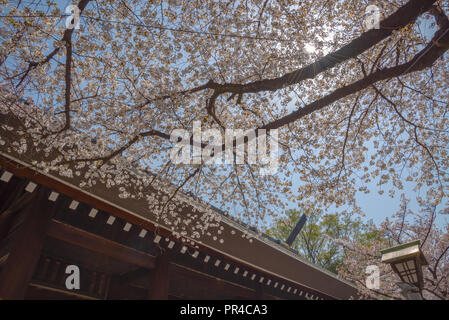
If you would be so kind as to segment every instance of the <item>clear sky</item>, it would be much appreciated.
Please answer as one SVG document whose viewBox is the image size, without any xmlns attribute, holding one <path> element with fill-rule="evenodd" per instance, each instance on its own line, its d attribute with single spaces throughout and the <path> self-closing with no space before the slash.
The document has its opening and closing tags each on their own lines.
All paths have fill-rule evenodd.
<svg viewBox="0 0 449 320">
<path fill-rule="evenodd" d="M 400 209 L 401 201 L 401 194 L 403 193 L 406 198 L 410 200 L 409 209 L 419 213 L 420 208 L 416 200 L 418 196 L 424 197 L 425 189 L 423 188 L 420 193 L 414 190 L 415 186 L 411 183 L 403 181 L 404 185 L 404 190 L 400 190 L 394 198 L 390 197 L 387 192 L 383 193 L 382 195 L 377 192 L 379 188 L 374 181 L 367 185 L 367 187 L 370 191 L 369 195 L 358 191 L 356 198 L 357 203 L 362 209 L 366 216 L 361 218 L 364 220 L 372 220 L 377 225 L 395 213 Z M 437 215 L 436 224 L 440 226 L 449 224 L 449 215 Z M 296 209 L 297 205 L 285 198 L 288 203 L 288 209 Z M 294 176 L 292 176 L 292 182 L 296 189 L 299 185 Z M 385 184 L 382 189 L 387 191 L 391 186 L 391 184 Z M 332 211 L 337 209 L 331 207 L 328 213 L 333 213 Z M 442 208 L 442 206 L 438 206 L 437 211 Z"/>
</svg>

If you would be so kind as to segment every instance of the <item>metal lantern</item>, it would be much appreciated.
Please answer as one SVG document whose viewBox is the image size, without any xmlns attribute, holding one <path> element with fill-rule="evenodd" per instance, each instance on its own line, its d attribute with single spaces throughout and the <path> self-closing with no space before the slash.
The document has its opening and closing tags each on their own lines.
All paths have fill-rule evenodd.
<svg viewBox="0 0 449 320">
<path fill-rule="evenodd" d="M 386 249 L 381 251 L 382 255 L 382 262 L 390 264 L 394 272 L 399 275 L 399 276 L 403 282 L 415 286 L 421 290 L 423 287 L 423 278 L 422 265 L 429 265 L 420 248 L 420 240 L 419 240 Z"/>
</svg>

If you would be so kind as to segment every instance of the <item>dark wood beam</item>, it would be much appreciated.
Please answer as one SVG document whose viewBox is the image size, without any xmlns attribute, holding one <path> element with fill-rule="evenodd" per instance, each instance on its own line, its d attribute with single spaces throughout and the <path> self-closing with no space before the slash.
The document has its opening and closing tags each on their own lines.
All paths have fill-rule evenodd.
<svg viewBox="0 0 449 320">
<path fill-rule="evenodd" d="M 71 291 L 65 290 L 48 285 L 41 283 L 37 283 L 32 281 L 29 285 L 29 288 L 26 295 L 26 299 L 37 300 L 61 300 L 59 299 L 66 300 L 99 300 L 99 298 L 83 294 L 75 291 Z"/>
<path fill-rule="evenodd" d="M 151 300 L 168 300 L 169 278 L 169 257 L 167 251 L 163 251 L 157 258 L 156 266 L 152 273 L 150 277 L 151 281 L 150 282 L 150 286 L 148 294 L 148 298 Z"/>
<path fill-rule="evenodd" d="M 170 273 L 174 279 L 183 280 L 187 280 L 196 285 L 201 286 L 220 293 L 229 295 L 233 297 L 238 297 L 246 299 L 253 299 L 256 297 L 256 293 L 254 290 L 229 282 L 182 266 L 175 264 L 170 264 Z"/>
<path fill-rule="evenodd" d="M 201 275 L 203 274 L 208 276 L 233 285 L 237 288 L 246 288 L 248 293 L 245 297 L 249 299 L 260 299 L 265 300 L 278 299 L 278 294 L 289 299 L 297 297 L 291 294 L 287 294 L 286 291 L 281 291 L 270 286 L 263 285 L 258 282 L 262 274 L 265 278 L 265 283 L 267 278 L 266 274 L 256 273 L 258 274 L 255 280 L 250 280 L 250 275 L 254 273 L 252 268 L 246 268 L 241 264 L 235 264 L 228 260 L 221 263 L 220 267 L 214 267 L 213 262 L 207 263 L 202 262 L 205 256 L 202 252 L 198 258 L 194 259 L 189 255 L 179 255 L 174 256 L 172 261 L 178 265 L 194 271 L 195 272 Z M 241 277 L 244 270 L 249 270 L 249 276 L 245 277 Z M 231 265 L 229 269 L 225 271 L 224 266 L 229 262 Z M 237 275 L 233 271 L 237 265 L 240 269 Z M 230 295 L 236 292 L 234 291 L 229 291 Z M 252 291 L 254 296 L 250 296 Z M 214 261 L 213 257 L 210 261 Z M 211 288 L 215 290 L 212 286 Z"/>
<path fill-rule="evenodd" d="M 145 253 L 123 245 L 113 241 L 63 223 L 55 220 L 52 220 L 49 225 L 47 235 L 49 236 L 89 250 L 126 262 L 134 265 L 148 269 L 152 269 L 156 267 L 155 257 Z"/>
<path fill-rule="evenodd" d="M 276 300 L 281 298 L 279 298 L 271 295 L 266 292 L 265 293 L 264 287 L 261 283 L 257 283 L 256 286 L 254 299 L 259 300 Z"/>
<path fill-rule="evenodd" d="M 0 215 L 4 211 L 22 194 L 23 190 L 27 183 L 27 179 L 23 179 L 16 177 L 18 176 L 13 176 L 9 182 L 10 183 L 0 182 L 2 186 L 2 192 L 0 195 L 1 202 L 0 205 Z M 2 174 L 0 171 L 0 175 Z"/>
<path fill-rule="evenodd" d="M 115 276 L 111 278 L 110 284 L 108 289 L 107 300 L 119 300 L 126 299 L 139 300 L 143 300 L 147 298 L 148 292 L 146 289 L 134 286 L 122 281 L 121 277 Z"/>
<path fill-rule="evenodd" d="M 11 230 L 12 225 L 20 218 L 18 213 L 22 211 L 31 201 L 34 194 L 26 193 L 20 197 L 13 202 L 9 204 L 9 206 L 4 208 L 6 209 L 0 214 L 0 242 L 5 239 Z"/>
<path fill-rule="evenodd" d="M 148 278 L 150 274 L 151 271 L 148 270 L 143 268 L 138 268 L 123 274 L 119 276 L 121 281 L 127 283 L 132 282 L 137 280 L 137 281 L 145 277 L 146 278 Z"/>
<path fill-rule="evenodd" d="M 11 250 L 0 275 L 0 299 L 23 299 L 37 263 L 38 263 L 41 250 L 46 235 L 46 231 L 57 206 L 52 202 L 48 200 L 49 191 L 41 187 L 34 191 L 34 198 L 24 210 L 24 221 L 14 235 L 12 241 Z"/>
</svg>

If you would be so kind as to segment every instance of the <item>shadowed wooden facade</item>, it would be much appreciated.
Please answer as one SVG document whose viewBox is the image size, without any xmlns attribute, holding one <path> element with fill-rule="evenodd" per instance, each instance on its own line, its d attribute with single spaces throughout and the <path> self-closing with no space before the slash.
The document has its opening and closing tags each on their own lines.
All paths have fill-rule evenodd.
<svg viewBox="0 0 449 320">
<path fill-rule="evenodd" d="M 11 134 L 0 127 L 0 137 L 7 142 L 0 146 L 0 298 L 5 299 L 346 299 L 356 295 L 356 288 L 335 276 L 303 260 L 295 253 L 268 238 L 255 233 L 226 216 L 222 217 L 224 243 L 219 242 L 210 237 L 203 237 L 196 248 L 174 236 L 168 227 L 154 224 L 154 219 L 144 200 L 121 199 L 117 190 L 100 184 L 93 188 L 79 189 L 78 180 L 41 172 L 29 164 L 40 155 L 31 149 L 20 155 L 7 146 Z M 68 275 L 65 271 L 68 264 L 80 267 L 80 289 L 68 290 L 65 284 Z M 241 236 L 245 232 L 249 232 L 253 238 L 252 244 Z"/>
</svg>

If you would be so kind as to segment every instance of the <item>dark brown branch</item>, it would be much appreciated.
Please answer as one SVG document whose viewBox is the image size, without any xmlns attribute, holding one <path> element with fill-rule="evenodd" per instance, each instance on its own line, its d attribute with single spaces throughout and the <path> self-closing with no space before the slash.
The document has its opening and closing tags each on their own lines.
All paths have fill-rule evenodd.
<svg viewBox="0 0 449 320">
<path fill-rule="evenodd" d="M 410 0 L 410 1 L 380 23 L 380 29 L 373 29 L 363 33 L 360 37 L 356 38 L 347 45 L 336 51 L 325 56 L 313 63 L 309 65 L 286 74 L 277 78 L 260 80 L 244 84 L 236 84 L 232 83 L 226 84 L 221 84 L 211 81 L 204 85 L 193 89 L 182 92 L 183 94 L 197 92 L 206 89 L 213 89 L 217 94 L 230 93 L 256 93 L 266 91 L 275 91 L 308 79 L 313 79 L 319 74 L 330 69 L 343 62 L 356 57 L 390 36 L 393 32 L 401 29 L 413 22 L 423 13 L 431 9 L 436 0 Z"/>
<path fill-rule="evenodd" d="M 257 31 L 257 36 L 259 33 L 259 31 L 260 27 L 263 14 L 267 4 L 269 0 L 265 0 L 262 6 L 259 16 Z"/>
<path fill-rule="evenodd" d="M 23 82 L 28 75 L 30 71 L 49 62 L 60 50 L 62 48 L 58 47 L 57 47 L 41 61 L 33 61 L 29 62 L 27 69 L 14 77 L 21 75 L 22 75 L 21 80 L 20 78 L 19 83 L 15 87 L 19 87 Z M 65 41 L 67 45 L 72 43 L 71 42 L 71 38 L 73 33 L 73 29 L 66 29 L 63 36 L 62 41 Z M 79 10 L 80 8 L 80 13 L 82 12 L 87 5 L 90 0 L 81 0 L 78 5 Z M 71 51 L 70 54 L 71 56 Z"/>
<path fill-rule="evenodd" d="M 65 105 L 64 109 L 65 117 L 65 125 L 58 133 L 68 130 L 71 126 L 71 117 L 70 113 L 71 99 L 71 85 L 72 79 L 71 75 L 72 65 L 72 52 L 73 48 L 72 39 L 74 28 L 70 29 L 66 29 L 64 33 L 63 40 L 66 44 L 66 52 L 65 75 Z M 77 4 L 81 14 L 89 2 L 91 0 L 79 0 L 81 1 Z"/>
<path fill-rule="evenodd" d="M 373 63 L 372 68 L 371 67 L 370 73 L 372 73 L 376 67 L 383 55 L 385 51 L 388 46 L 388 41 L 381 50 L 380 52 Z"/>
<path fill-rule="evenodd" d="M 424 288 L 423 290 L 427 291 L 432 294 L 436 296 L 437 297 L 442 300 L 446 300 L 446 299 L 437 293 L 433 290 L 427 289 L 429 288 Z"/>
<path fill-rule="evenodd" d="M 208 113 L 219 126 L 224 130 L 225 130 L 225 128 L 216 115 L 215 102 L 218 96 L 218 95 L 215 91 L 212 96 L 209 98 L 206 109 Z"/>
<path fill-rule="evenodd" d="M 413 22 L 423 13 L 431 9 L 436 0 L 410 0 L 408 3 L 401 7 L 394 13 L 380 23 L 380 29 L 373 29 L 366 32 L 340 49 L 323 57 L 315 62 L 305 67 L 301 68 L 277 78 L 260 80 L 244 84 L 219 84 L 212 80 L 204 85 L 188 90 L 169 95 L 159 97 L 158 99 L 167 99 L 179 94 L 184 95 L 193 93 L 208 89 L 214 90 L 213 99 L 210 99 L 207 108 L 208 112 L 214 109 L 214 103 L 219 96 L 226 93 L 239 94 L 239 104 L 242 94 L 247 93 L 257 93 L 267 91 L 276 91 L 294 84 L 297 84 L 305 80 L 314 78 L 319 74 L 330 69 L 343 62 L 356 57 L 390 36 L 395 31 L 399 30 Z M 221 125 L 215 115 L 211 114 L 216 122 Z M 148 101 L 145 104 L 152 102 Z"/>
<path fill-rule="evenodd" d="M 262 127 L 262 129 L 277 129 L 289 123 L 299 120 L 305 116 L 321 109 L 328 105 L 368 87 L 378 82 L 400 76 L 423 70 L 429 67 L 447 51 L 449 47 L 435 45 L 435 42 L 442 43 L 449 43 L 449 23 L 446 23 L 445 28 L 438 31 L 435 35 L 430 43 L 411 60 L 408 62 L 394 67 L 386 68 L 377 71 L 360 80 L 336 90 L 330 94 L 312 103 Z"/>
<path fill-rule="evenodd" d="M 434 165 L 437 171 L 437 175 L 440 186 L 443 187 L 443 185 L 440 178 L 440 170 L 438 165 L 432 153 L 426 145 L 419 140 L 417 132 L 417 127 L 414 127 L 414 135 L 416 143 L 422 147 L 426 152 L 430 158 Z"/>
<path fill-rule="evenodd" d="M 134 138 L 130 140 L 124 145 L 118 149 L 106 156 L 93 158 L 85 158 L 65 161 L 58 163 L 61 165 L 83 162 L 95 162 L 100 161 L 102 166 L 117 156 L 121 154 L 134 144 L 142 137 L 151 137 L 149 136 L 159 137 L 168 140 L 170 139 L 170 136 L 157 130 L 150 130 L 135 136 Z"/>
<path fill-rule="evenodd" d="M 440 262 L 443 256 L 448 252 L 449 248 L 449 245 L 448 248 L 447 246 L 445 250 L 444 250 L 436 261 L 434 268 L 435 272 L 436 272 L 438 265 Z"/>
<path fill-rule="evenodd" d="M 341 173 L 345 166 L 345 157 L 346 147 L 349 135 L 349 133 L 351 125 L 352 118 L 356 109 L 357 106 L 360 98 L 360 93 L 355 100 L 355 101 L 351 109 L 351 111 L 349 117 L 345 134 L 345 137 L 342 152 L 341 167 L 338 175 L 338 179 L 340 177 Z"/>
<path fill-rule="evenodd" d="M 38 62 L 34 61 L 29 62 L 29 64 L 26 70 L 15 76 L 13 77 L 16 77 L 20 75 L 22 75 L 16 87 L 19 87 L 23 82 L 28 75 L 30 71 L 31 71 L 39 66 L 41 66 L 47 63 L 59 52 L 60 48 L 56 48 L 41 61 Z"/>
<path fill-rule="evenodd" d="M 448 19 L 441 7 L 437 4 L 438 5 L 433 5 L 429 11 L 430 14 L 434 16 L 437 24 L 441 29 L 447 21 Z"/>
<path fill-rule="evenodd" d="M 421 244 L 420 243 L 420 248 L 423 248 L 429 236 L 432 229 L 434 223 L 435 217 L 436 206 L 433 206 L 431 220 L 430 218 L 429 226 L 427 230 L 427 232 Z"/>
<path fill-rule="evenodd" d="M 177 186 L 176 190 L 174 192 L 165 203 L 162 208 L 160 213 L 164 213 L 165 209 L 167 206 L 176 195 L 184 186 L 188 181 L 192 178 L 201 170 L 201 166 L 197 168 L 183 181 L 183 182 L 181 185 Z"/>
</svg>

